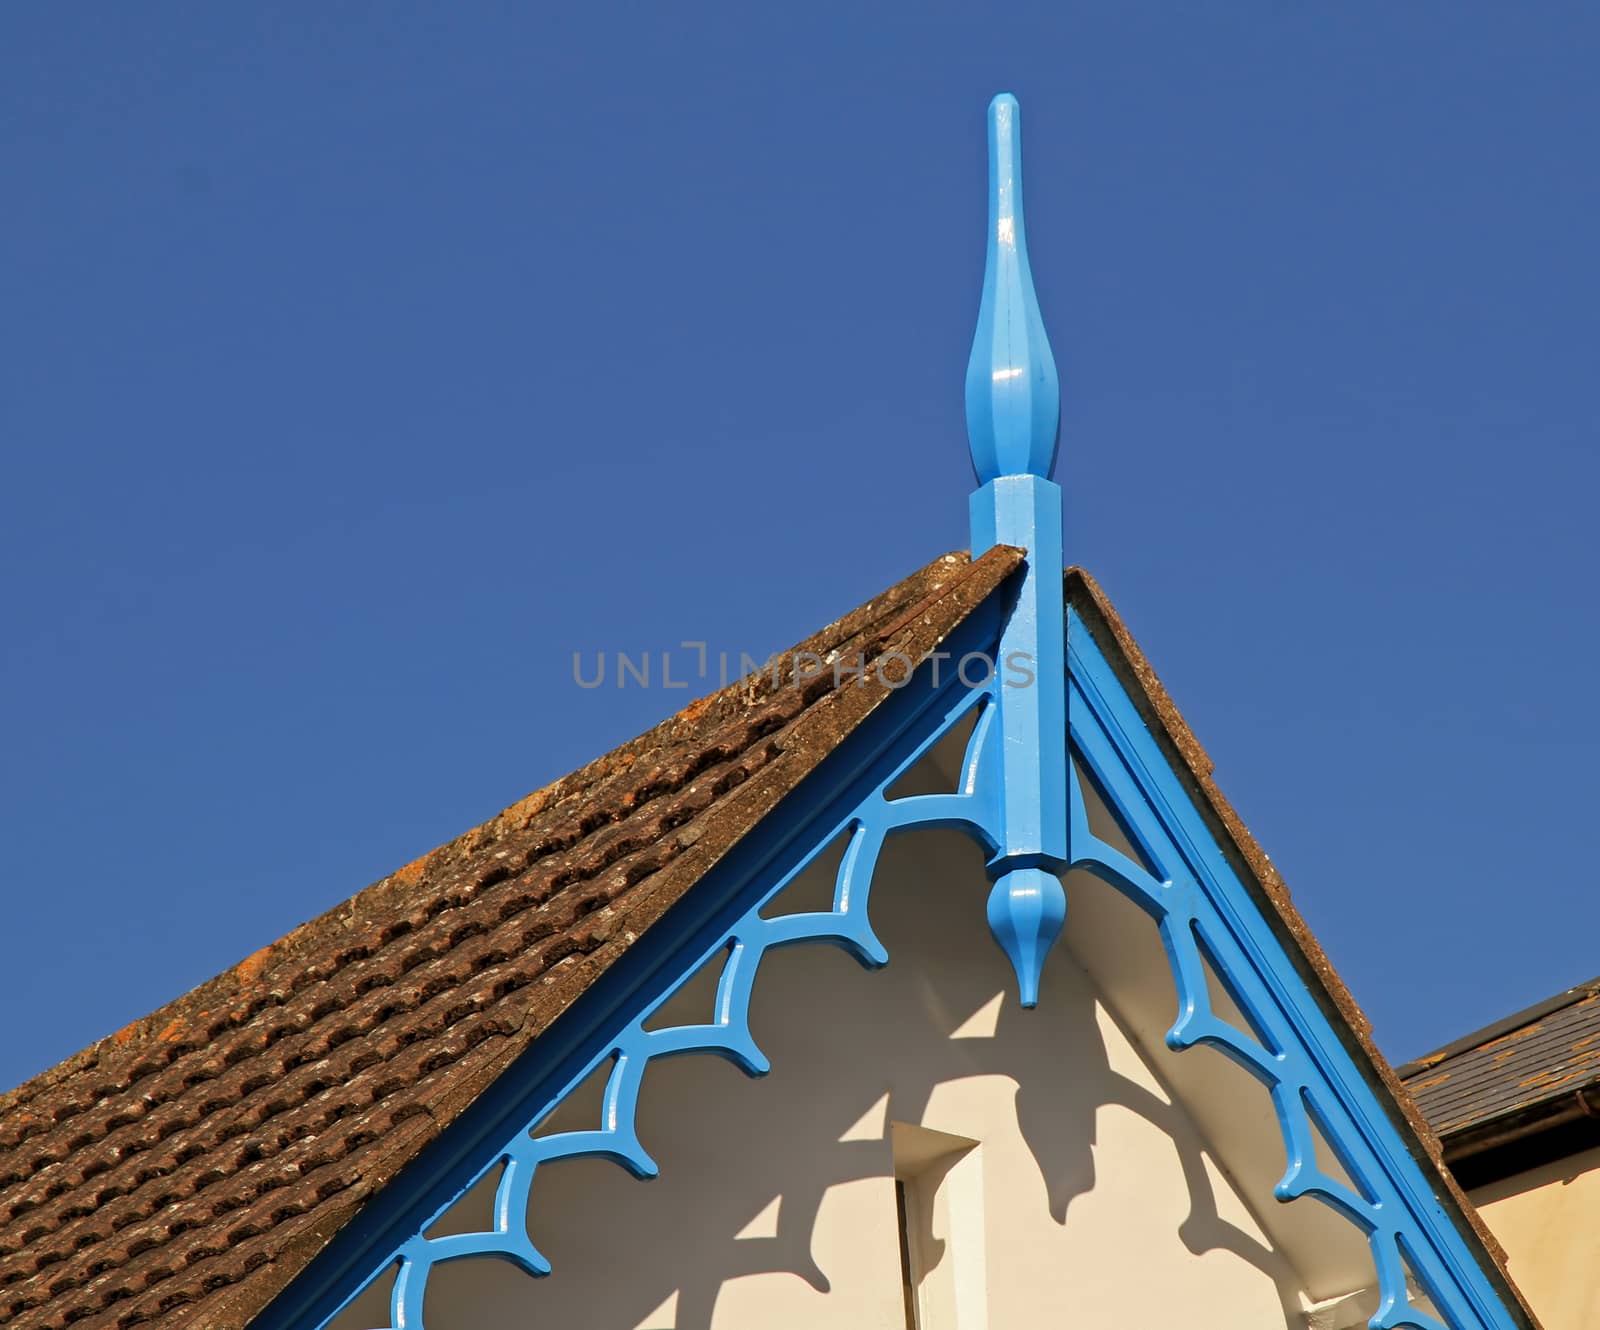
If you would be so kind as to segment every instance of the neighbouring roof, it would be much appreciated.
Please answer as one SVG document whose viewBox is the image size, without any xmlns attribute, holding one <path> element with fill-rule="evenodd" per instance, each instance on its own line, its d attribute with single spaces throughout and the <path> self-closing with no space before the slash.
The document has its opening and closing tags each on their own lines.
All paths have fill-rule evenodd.
<svg viewBox="0 0 1600 1330">
<path fill-rule="evenodd" d="M 777 667 L 726 688 L 372 886 L 198 988 L 0 1098 L 0 1322 L 16 1330 L 202 1325 L 208 1330 L 246 1325 L 356 1211 L 471 1101 L 641 933 L 755 825 L 892 691 L 876 676 L 865 683 Z M 794 652 L 921 655 L 934 649 L 1021 564 L 1021 552 L 1000 546 L 976 560 L 948 554 L 796 647 Z"/>
<path fill-rule="evenodd" d="M 1600 978 L 1557 995 L 1454 1042 L 1399 1069 L 1407 1087 L 1444 1142 L 1451 1159 L 1479 1154 L 1574 1121 L 1588 1122 L 1600 1111 L 1600 1074 Z"/>
<path fill-rule="evenodd" d="M 886 698 L 882 681 L 836 687 L 831 672 L 800 683 L 780 669 L 781 687 L 765 671 L 710 697 L 378 883 L 182 998 L 0 1098 L 0 1322 L 19 1330 L 114 1330 L 145 1324 L 242 1330 L 371 1198 Z M 1107 653 L 1268 918 L 1276 922 L 1311 994 L 1325 1006 L 1468 1241 L 1486 1253 L 1494 1280 L 1530 1326 L 1537 1324 L 1504 1274 L 1502 1253 L 1444 1167 L 1438 1141 L 1370 1038 L 1370 1028 L 1291 902 L 1285 885 L 1215 785 L 1210 762 L 1115 612 L 1086 573 L 1068 571 L 1064 590 Z M 975 560 L 949 554 L 795 648 L 795 652 L 921 655 L 936 648 L 1021 565 L 1021 551 L 1000 547 Z"/>
</svg>

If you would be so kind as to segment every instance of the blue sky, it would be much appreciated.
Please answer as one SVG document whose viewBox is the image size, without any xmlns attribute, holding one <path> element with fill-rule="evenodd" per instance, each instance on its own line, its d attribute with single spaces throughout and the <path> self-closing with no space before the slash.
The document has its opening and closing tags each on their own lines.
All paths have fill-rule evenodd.
<svg viewBox="0 0 1600 1330">
<path fill-rule="evenodd" d="M 1104 582 L 1217 763 L 1219 781 L 1273 858 L 1393 1057 L 1403 1058 L 1600 972 L 1600 904 L 1589 855 L 1596 797 L 1596 536 L 1600 18 L 1577 7 L 1431 3 L 979 6 L 542 6 L 7 6 L 0 28 L 0 810 L 5 1086 L 77 1050 L 676 708 L 684 694 L 575 688 L 572 651 L 659 650 L 687 638 L 757 655 L 785 646 L 966 537 L 962 381 L 982 270 L 984 105 L 1001 88 L 1023 101 L 1033 272 L 1061 371 L 1068 552 Z"/>
</svg>

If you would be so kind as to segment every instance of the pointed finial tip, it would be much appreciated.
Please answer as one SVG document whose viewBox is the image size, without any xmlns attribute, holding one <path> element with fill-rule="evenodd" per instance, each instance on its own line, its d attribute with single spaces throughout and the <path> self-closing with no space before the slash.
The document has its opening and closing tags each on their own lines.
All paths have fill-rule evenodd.
<svg viewBox="0 0 1600 1330">
<path fill-rule="evenodd" d="M 987 905 L 987 917 L 993 935 L 1013 967 L 1018 980 L 1020 1004 L 1026 1009 L 1037 1006 L 1044 961 L 1063 929 L 1067 906 L 1064 890 L 1055 875 L 1038 868 L 1020 868 L 1005 873 L 993 884 Z"/>
<path fill-rule="evenodd" d="M 1001 92 L 989 103 L 988 227 L 985 272 L 979 317 L 966 378 L 966 414 L 972 459 L 980 484 L 1004 475 L 1028 474 L 1047 477 L 1054 465 L 1059 417 L 1059 383 L 1032 281 L 1024 228 L 1019 107 L 1013 94 Z"/>
</svg>

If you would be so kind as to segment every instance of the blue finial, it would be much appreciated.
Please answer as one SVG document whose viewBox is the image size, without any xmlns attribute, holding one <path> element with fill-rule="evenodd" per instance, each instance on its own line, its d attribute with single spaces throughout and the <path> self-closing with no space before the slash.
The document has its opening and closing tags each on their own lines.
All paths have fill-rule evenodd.
<svg viewBox="0 0 1600 1330">
<path fill-rule="evenodd" d="M 1001 93 L 989 106 L 989 217 L 985 279 L 966 385 L 966 409 L 971 452 L 980 487 L 969 499 L 974 556 L 999 543 L 1027 550 L 1026 574 L 1015 591 L 998 647 L 998 660 L 1028 662 L 1032 683 L 1025 687 L 1000 686 L 995 691 L 1001 777 L 997 798 L 1000 833 L 986 868 L 993 882 L 987 910 L 991 931 L 1016 970 L 1022 1006 L 1037 1004 L 1042 967 L 1064 924 L 1067 902 L 1059 877 L 1068 867 L 1065 619 L 1062 592 L 1063 541 L 1061 491 L 1048 477 L 1055 460 L 1059 415 L 1059 384 L 1030 275 L 1023 222 L 1019 110 L 1015 97 Z"/>
<path fill-rule="evenodd" d="M 1021 1007 L 1032 1008 L 1037 1005 L 1044 961 L 1064 927 L 1067 905 L 1064 889 L 1055 875 L 1040 868 L 1019 868 L 1003 874 L 992 887 L 987 906 L 987 916 L 991 931 L 1012 965 L 1018 980 Z"/>
<path fill-rule="evenodd" d="M 971 453 L 980 484 L 1000 476 L 1026 474 L 1049 477 L 1056 457 L 1060 397 L 1057 373 L 1039 311 L 1029 265 L 1024 227 L 1019 108 L 1014 96 L 1002 92 L 989 105 L 989 211 L 985 275 L 978 323 L 966 377 L 966 414 Z"/>
</svg>

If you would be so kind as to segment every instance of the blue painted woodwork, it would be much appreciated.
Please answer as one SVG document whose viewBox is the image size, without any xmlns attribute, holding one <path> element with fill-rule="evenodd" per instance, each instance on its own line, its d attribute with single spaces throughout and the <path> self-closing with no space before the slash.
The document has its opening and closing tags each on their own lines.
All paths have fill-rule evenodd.
<svg viewBox="0 0 1600 1330">
<path fill-rule="evenodd" d="M 923 661 L 911 679 L 820 764 L 780 806 L 745 838 L 581 996 L 506 1073 L 460 1115 L 382 1194 L 367 1204 L 258 1318 L 251 1330 L 309 1330 L 325 1326 L 368 1282 L 402 1262 L 402 1253 L 504 1156 L 519 1137 L 550 1116 L 566 1096 L 617 1049 L 618 1032 L 658 1009 L 709 957 L 728 947 L 735 928 L 833 841 L 863 805 L 880 799 L 895 780 L 982 699 L 947 665 Z M 933 803 L 897 800 L 898 809 L 882 823 L 886 835 L 924 825 L 965 827 L 989 847 L 976 827 L 987 816 L 970 761 L 961 790 L 973 798 L 935 797 Z M 976 609 L 944 644 L 950 657 L 995 656 L 1002 608 L 994 599 Z M 391 1312 L 396 1330 L 417 1330 L 426 1273 L 418 1266 L 407 1274 L 408 1302 Z M 497 1234 L 486 1234 L 480 1247 L 458 1244 L 450 1259 L 481 1255 L 516 1261 Z M 871 868 L 862 843 L 852 881 L 862 884 Z M 828 923 L 815 940 L 846 946 L 836 935 L 837 923 Z M 907 820 L 910 814 L 926 815 L 926 823 Z M 992 727 L 983 744 L 993 747 Z M 429 1269 L 439 1255 L 429 1251 Z"/>
<path fill-rule="evenodd" d="M 606 1157 L 643 1179 L 657 1172 L 635 1124 L 641 1081 L 651 1059 L 706 1052 L 759 1076 L 768 1066 L 748 1027 L 748 1004 L 761 961 L 772 949 L 815 942 L 841 947 L 871 968 L 889 960 L 868 916 L 874 868 L 887 837 L 920 828 L 953 827 L 973 836 L 989 858 L 989 924 L 1017 971 L 1023 1004 L 1036 1003 L 1041 962 L 1063 925 L 1066 901 L 1058 875 L 1070 866 L 1094 873 L 1136 903 L 1158 927 L 1174 976 L 1178 1015 L 1166 1038 L 1175 1051 L 1205 1044 L 1245 1068 L 1270 1095 L 1287 1153 L 1286 1170 L 1274 1193 L 1279 1202 L 1313 1196 L 1368 1237 L 1382 1298 L 1372 1330 L 1507 1330 L 1515 1324 L 1329 1018 L 1318 1004 L 1085 621 L 1063 608 L 1060 490 L 1047 479 L 1054 457 L 1059 395 L 1029 276 L 1022 224 L 1017 103 L 1003 95 L 990 106 L 990 231 L 984 294 L 967 386 L 969 434 L 980 485 L 971 506 L 974 553 L 1001 542 L 1027 548 L 1027 571 L 1004 606 L 981 606 L 945 645 L 953 657 L 983 652 L 996 666 L 976 684 L 929 661 L 656 924 L 326 1248 L 256 1322 L 256 1330 L 321 1328 L 377 1275 L 392 1269 L 391 1330 L 422 1330 L 428 1276 L 440 1263 L 477 1257 L 508 1260 L 533 1276 L 549 1270 L 524 1228 L 536 1170 L 562 1158 Z M 891 785 L 975 709 L 959 785 L 953 793 L 889 798 Z M 761 910 L 840 835 L 848 835 L 830 910 L 765 918 Z M 712 1021 L 649 1031 L 644 1026 L 703 966 L 722 957 Z M 600 1121 L 591 1129 L 539 1138 L 532 1134 L 596 1068 L 610 1065 Z M 425 1233 L 468 1189 L 500 1167 L 492 1230 L 433 1239 Z M 1095 838 L 1071 753 L 1115 813 L 1144 863 Z M 1207 962 L 1255 1034 L 1235 1030 L 1211 1009 Z M 1325 1137 L 1354 1185 L 1347 1186 L 1317 1166 L 1314 1127 Z M 1407 1264 L 1444 1321 L 1420 1313 L 1407 1297 Z"/>
<path fill-rule="evenodd" d="M 322 1325 L 378 1271 L 394 1267 L 391 1330 L 422 1330 L 427 1277 L 440 1262 L 478 1257 L 508 1260 L 534 1275 L 549 1269 L 524 1232 L 530 1184 L 537 1168 L 567 1157 L 606 1157 L 644 1179 L 657 1172 L 634 1121 L 644 1069 L 652 1058 L 707 1052 L 758 1076 L 768 1067 L 747 1026 L 748 1002 L 762 958 L 774 948 L 807 943 L 840 946 L 870 968 L 889 960 L 868 916 L 873 870 L 887 836 L 926 827 L 960 828 L 992 854 L 997 841 L 1001 675 L 973 688 L 955 678 L 933 689 L 926 666 L 879 714 L 862 744 L 839 750 L 819 772 L 819 788 L 803 790 L 685 902 L 700 907 L 686 922 L 669 915 L 618 963 L 644 973 L 609 974 L 530 1051 L 529 1058 L 440 1140 L 452 1150 L 425 1200 L 371 1206 L 358 1264 L 347 1250 L 331 1269 L 316 1264 L 262 1320 L 260 1330 Z M 1279 1202 L 1312 1196 L 1361 1229 L 1369 1240 L 1382 1299 L 1372 1330 L 1510 1330 L 1514 1323 L 1327 1016 L 1319 1007 L 1085 622 L 1068 618 L 1070 750 L 1153 871 L 1092 834 L 1078 769 L 1069 770 L 1071 866 L 1099 875 L 1150 915 L 1163 940 L 1174 977 L 1177 1017 L 1166 1038 L 1175 1051 L 1205 1045 L 1237 1062 L 1261 1082 L 1275 1109 L 1286 1152 L 1286 1170 L 1273 1192 Z M 955 792 L 890 799 L 885 791 L 972 709 L 978 709 Z M 830 910 L 764 919 L 761 910 L 842 833 L 849 834 Z M 724 957 L 712 1022 L 648 1031 L 644 1025 L 703 965 Z M 428 1240 L 425 1230 L 487 1172 L 502 1164 L 492 1231 Z M 539 1138 L 530 1135 L 596 1067 L 611 1065 L 600 1121 L 594 1129 Z M 1207 963 L 1256 1036 L 1239 1031 L 1214 1014 L 1207 982 Z M 1313 1123 L 1335 1153 L 1354 1188 L 1328 1175 L 1317 1164 Z M 1418 1311 L 1407 1297 L 1406 1264 L 1444 1319 Z M 951 648 L 966 651 L 983 639 L 970 631 Z"/>
<path fill-rule="evenodd" d="M 538 1166 L 564 1159 L 596 1156 L 617 1163 L 642 1180 L 659 1172 L 639 1138 L 635 1121 L 641 1084 L 650 1060 L 692 1053 L 720 1056 L 754 1077 L 770 1070 L 768 1061 L 756 1045 L 748 1023 L 749 1004 L 759 966 L 768 951 L 805 942 L 839 946 L 873 969 L 888 963 L 888 953 L 873 931 L 867 913 L 875 867 L 887 836 L 915 828 L 950 827 L 966 830 L 984 844 L 993 843 L 988 827 L 990 809 L 980 791 L 987 786 L 986 769 L 993 762 L 992 709 L 983 706 L 967 743 L 961 787 L 955 792 L 890 799 L 881 784 L 767 886 L 709 951 L 694 956 L 676 983 L 630 1018 L 601 1056 L 575 1073 L 549 1107 L 552 1111 L 599 1066 L 611 1063 L 597 1129 L 538 1137 L 519 1131 L 483 1172 L 502 1165 L 494 1205 L 494 1231 L 431 1238 L 420 1231 L 400 1248 L 390 1308 L 394 1330 L 422 1327 L 427 1277 L 437 1263 L 474 1256 L 491 1256 L 510 1261 L 532 1275 L 548 1274 L 550 1266 L 525 1233 L 530 1188 Z M 842 833 L 850 837 L 837 872 L 832 910 L 765 917 L 760 911 Z M 711 1023 L 648 1030 L 643 1027 L 706 963 L 723 956 Z M 939 725 L 908 752 L 889 775 L 889 784 L 911 766 L 971 708 L 987 701 L 985 693 L 958 688 L 948 698 Z"/>
<path fill-rule="evenodd" d="M 992 932 L 1016 971 L 1023 1006 L 1036 1006 L 1043 963 L 1066 919 L 1066 898 L 1057 877 L 1067 857 L 1067 787 L 1064 617 L 1058 575 L 1063 563 L 1062 495 L 1048 477 L 1055 460 L 1059 420 L 1059 386 L 1029 267 L 1024 224 L 1019 107 L 1011 94 L 999 94 L 989 106 L 989 184 L 986 262 L 979 317 L 966 377 L 966 409 L 970 451 L 980 487 L 970 499 L 971 548 L 975 556 L 1002 542 L 1027 550 L 1027 567 L 1001 638 L 998 665 L 1007 682 L 996 695 L 1002 766 L 996 792 L 1000 840 L 987 864 L 993 887 L 986 912 Z"/>
<path fill-rule="evenodd" d="M 1156 922 L 1173 972 L 1179 1013 L 1165 1040 L 1176 1051 L 1204 1044 L 1227 1056 L 1262 1083 L 1271 1099 L 1286 1151 L 1286 1170 L 1273 1192 L 1279 1202 L 1314 1196 L 1364 1231 L 1373 1256 L 1381 1299 L 1370 1330 L 1443 1330 L 1439 1321 L 1410 1305 L 1404 1262 L 1452 1330 L 1516 1325 L 1328 1018 L 1305 986 L 1280 937 L 1252 897 L 1082 618 L 1069 616 L 1069 711 L 1072 754 L 1087 772 L 1152 871 L 1092 835 L 1079 771 L 1072 771 L 1071 821 L 1072 867 L 1088 870 L 1119 890 Z M 1215 1015 L 1207 983 L 1206 960 L 1257 1037 L 1253 1039 Z M 1329 1176 L 1317 1163 L 1313 1125 L 1323 1133 L 1355 1189 Z"/>
<path fill-rule="evenodd" d="M 1056 368 L 1040 314 L 1029 263 L 1024 222 L 1019 106 L 1014 96 L 1002 92 L 993 99 L 988 110 L 989 177 L 985 273 L 977 327 L 966 376 L 966 416 L 972 460 L 980 486 L 1001 476 L 1024 475 L 1050 476 L 1056 458 L 1060 397 Z"/>
</svg>

